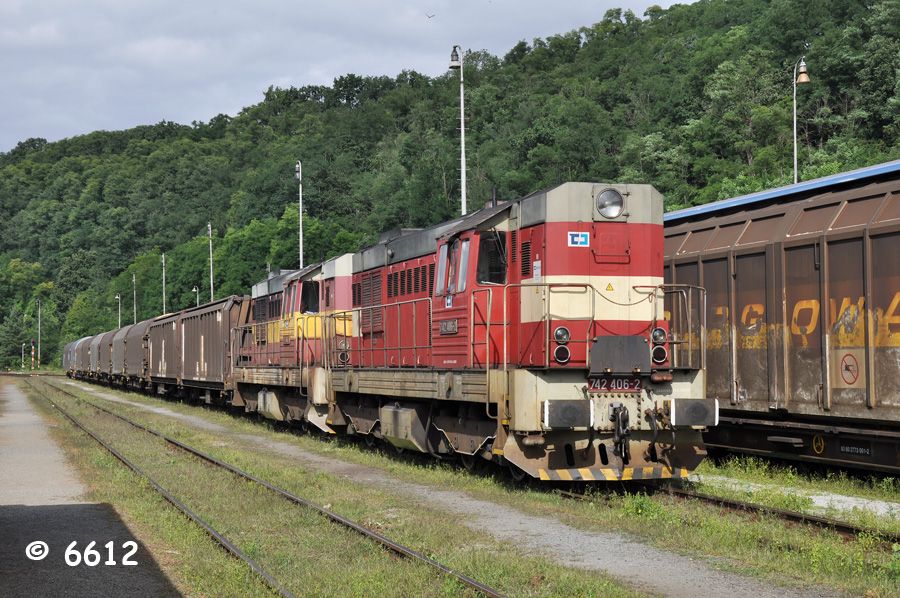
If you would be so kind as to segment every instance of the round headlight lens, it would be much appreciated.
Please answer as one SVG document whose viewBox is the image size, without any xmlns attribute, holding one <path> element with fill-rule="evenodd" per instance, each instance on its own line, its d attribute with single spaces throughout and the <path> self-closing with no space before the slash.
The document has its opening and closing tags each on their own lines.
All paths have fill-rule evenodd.
<svg viewBox="0 0 900 598">
<path fill-rule="evenodd" d="M 570 331 L 564 326 L 560 326 L 555 329 L 554 334 L 554 338 L 557 343 L 561 344 L 565 344 L 569 342 L 570 338 Z"/>
<path fill-rule="evenodd" d="M 569 361 L 571 356 L 570 351 L 568 347 L 564 345 L 558 345 L 554 351 L 554 358 L 556 362 L 560 364 L 564 364 Z"/>
<path fill-rule="evenodd" d="M 596 195 L 596 206 L 598 211 L 604 218 L 611 219 L 617 218 L 622 214 L 624 207 L 624 199 L 620 193 L 614 189 L 607 189 Z"/>
<path fill-rule="evenodd" d="M 667 338 L 667 334 L 664 328 L 657 327 L 652 331 L 651 335 L 651 339 L 654 344 L 662 344 L 666 342 Z"/>
<path fill-rule="evenodd" d="M 664 363 L 668 357 L 668 353 L 665 347 L 661 345 L 658 345 L 652 348 L 651 355 L 652 361 L 657 364 Z"/>
</svg>

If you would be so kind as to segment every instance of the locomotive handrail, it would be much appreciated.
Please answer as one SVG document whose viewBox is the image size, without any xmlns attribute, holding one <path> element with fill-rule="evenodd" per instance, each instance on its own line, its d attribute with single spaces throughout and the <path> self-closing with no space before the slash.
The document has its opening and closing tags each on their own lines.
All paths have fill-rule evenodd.
<svg viewBox="0 0 900 598">
<path fill-rule="evenodd" d="M 491 343 L 490 328 L 491 324 L 493 292 L 492 288 L 473 289 L 471 300 L 469 329 L 470 343 L 470 367 L 474 369 L 475 365 L 475 311 L 476 297 L 478 293 L 487 293 L 487 299 L 485 329 L 485 357 L 484 364 L 486 380 L 485 381 L 485 411 L 488 418 L 496 420 L 499 416 L 499 407 L 497 416 L 492 416 L 490 412 L 490 399 L 491 395 L 490 391 L 491 371 L 490 365 Z"/>
<path fill-rule="evenodd" d="M 351 319 L 362 321 L 364 312 L 369 314 L 369 326 L 352 326 L 349 334 L 339 335 L 335 326 L 334 336 L 364 339 L 368 332 L 371 346 L 364 348 L 358 345 L 355 349 L 349 342 L 345 350 L 339 347 L 330 349 L 350 352 L 357 351 L 361 357 L 369 356 L 369 363 L 374 364 L 373 354 L 377 351 L 381 351 L 383 355 L 384 367 L 390 367 L 388 356 L 396 351 L 397 357 L 397 366 L 401 368 L 402 352 L 411 350 L 413 354 L 414 367 L 418 367 L 420 359 L 419 352 L 432 348 L 430 327 L 432 320 L 432 302 L 430 297 L 406 300 L 394 303 L 368 306 L 361 306 L 332 312 L 324 316 L 336 322 L 338 318 L 346 319 L 349 315 Z M 400 311 L 402 306 L 412 305 L 412 333 L 413 343 L 409 345 L 402 344 L 402 321 L 400 317 Z M 417 325 L 418 315 L 417 304 L 426 304 L 429 324 L 429 342 L 421 345 L 417 340 L 419 331 Z M 388 346 L 385 326 L 387 313 L 391 308 L 397 311 L 396 323 L 397 346 Z M 381 314 L 383 347 L 374 347 L 374 335 L 376 331 L 371 323 L 373 319 L 371 313 L 377 309 Z M 349 367 L 338 358 L 335 362 L 344 367 Z M 365 367 L 365 359 L 361 359 L 360 364 Z"/>
<path fill-rule="evenodd" d="M 687 340 L 678 339 L 672 329 L 675 315 L 670 313 L 672 320 L 663 319 L 669 322 L 672 339 L 668 340 L 671 345 L 680 345 L 687 344 L 688 362 L 685 367 L 680 364 L 680 353 L 673 348 L 672 355 L 672 364 L 674 369 L 706 369 L 706 303 L 707 297 L 705 287 L 684 283 L 664 283 L 657 285 L 639 285 L 634 288 L 650 288 L 661 291 L 665 295 L 670 294 L 679 296 L 683 299 L 686 324 L 686 334 Z M 700 351 L 700 365 L 695 365 L 693 361 L 694 346 L 693 303 L 693 297 L 695 293 L 699 296 L 698 319 L 699 339 L 697 343 Z M 658 311 L 654 309 L 653 327 L 657 327 L 659 319 Z"/>
</svg>

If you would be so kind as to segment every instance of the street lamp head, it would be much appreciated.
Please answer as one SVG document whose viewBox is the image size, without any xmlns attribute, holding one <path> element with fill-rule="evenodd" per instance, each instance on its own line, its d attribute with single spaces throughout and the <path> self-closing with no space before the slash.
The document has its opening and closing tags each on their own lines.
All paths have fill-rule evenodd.
<svg viewBox="0 0 900 598">
<path fill-rule="evenodd" d="M 451 54 L 449 68 L 454 70 L 461 68 L 461 64 L 458 51 L 458 46 L 454 46 Z"/>
<path fill-rule="evenodd" d="M 120 301 L 121 299 L 121 297 L 119 293 L 118 292 L 115 296 L 115 299 Z"/>
<path fill-rule="evenodd" d="M 299 159 L 296 163 L 295 168 L 295 178 L 298 182 L 302 180 L 302 165 L 300 160 Z"/>
<path fill-rule="evenodd" d="M 810 83 L 810 78 L 808 74 L 807 66 L 805 60 L 801 59 L 798 68 L 798 73 L 796 83 L 801 84 Z"/>
<path fill-rule="evenodd" d="M 194 287 L 193 285 L 192 292 L 198 292 L 198 290 L 199 290 L 197 286 L 195 285 Z"/>
</svg>

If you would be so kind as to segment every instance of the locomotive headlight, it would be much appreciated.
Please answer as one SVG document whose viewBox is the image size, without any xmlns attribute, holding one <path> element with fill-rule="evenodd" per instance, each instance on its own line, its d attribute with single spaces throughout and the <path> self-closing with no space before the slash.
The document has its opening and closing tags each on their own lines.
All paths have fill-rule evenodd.
<svg viewBox="0 0 900 598">
<path fill-rule="evenodd" d="M 569 348 L 565 345 L 558 345 L 555 349 L 553 355 L 556 362 L 560 364 L 564 364 L 569 361 L 571 356 Z"/>
<path fill-rule="evenodd" d="M 667 338 L 667 334 L 664 328 L 657 327 L 652 331 L 651 335 L 651 339 L 654 344 L 662 344 L 666 342 Z"/>
<path fill-rule="evenodd" d="M 651 355 L 652 361 L 657 364 L 664 363 L 668 357 L 668 353 L 665 347 L 661 345 L 658 345 L 652 348 Z"/>
<path fill-rule="evenodd" d="M 603 218 L 612 219 L 617 218 L 622 214 L 624 207 L 624 199 L 620 193 L 613 189 L 607 189 L 597 194 L 595 201 L 597 210 Z"/>
<path fill-rule="evenodd" d="M 570 339 L 570 331 L 564 326 L 560 326 L 555 329 L 554 334 L 554 340 L 558 343 L 562 345 L 568 343 Z"/>
</svg>

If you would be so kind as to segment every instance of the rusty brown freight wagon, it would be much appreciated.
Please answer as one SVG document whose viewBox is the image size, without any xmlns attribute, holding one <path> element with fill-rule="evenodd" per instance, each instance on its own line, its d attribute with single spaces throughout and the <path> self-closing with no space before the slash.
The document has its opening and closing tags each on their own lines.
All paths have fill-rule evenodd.
<svg viewBox="0 0 900 598">
<path fill-rule="evenodd" d="M 112 330 L 101 335 L 98 350 L 98 361 L 95 375 L 101 379 L 108 380 L 111 373 L 112 357 L 112 345 L 116 330 Z"/>
<path fill-rule="evenodd" d="M 186 389 L 209 402 L 218 398 L 233 388 L 231 349 L 231 331 L 247 323 L 250 306 L 250 297 L 230 296 L 215 302 L 183 311 L 180 316 L 181 383 Z"/>
<path fill-rule="evenodd" d="M 139 322 L 131 326 L 125 336 L 124 369 L 128 384 L 134 387 L 141 387 L 145 382 L 149 365 L 147 348 L 148 342 L 148 330 L 154 319 Z"/>
<path fill-rule="evenodd" d="M 78 372 L 80 376 L 89 371 L 90 365 L 90 346 L 91 340 L 95 337 L 89 336 L 76 341 L 76 344 L 74 348 L 74 370 Z"/>
<path fill-rule="evenodd" d="M 719 397 L 722 410 L 720 425 L 705 436 L 707 447 L 900 473 L 900 160 L 889 163 L 671 213 L 665 215 L 666 282 L 698 284 L 706 288 L 708 395 Z"/>
<path fill-rule="evenodd" d="M 150 324 L 147 332 L 148 340 L 148 359 L 149 367 L 148 376 L 158 392 L 162 393 L 175 387 L 180 383 L 180 362 L 181 358 L 179 347 L 182 339 L 180 325 L 180 314 L 176 313 L 158 318 Z"/>
</svg>

